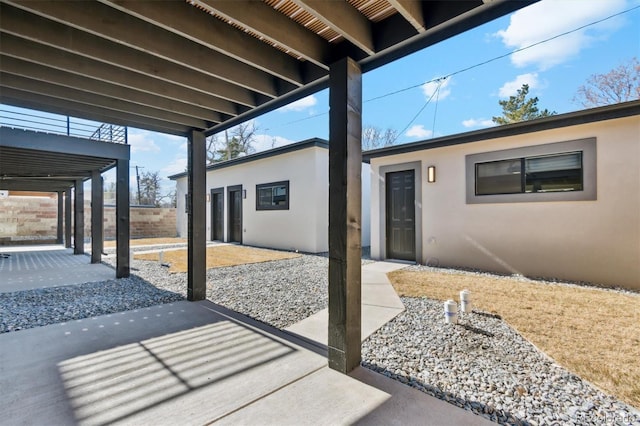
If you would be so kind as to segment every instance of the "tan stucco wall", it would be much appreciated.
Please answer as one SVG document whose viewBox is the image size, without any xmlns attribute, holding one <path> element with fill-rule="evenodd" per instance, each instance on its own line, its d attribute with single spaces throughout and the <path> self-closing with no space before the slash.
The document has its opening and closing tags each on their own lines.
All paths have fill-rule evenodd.
<svg viewBox="0 0 640 426">
<path fill-rule="evenodd" d="M 384 205 L 380 203 L 381 166 L 419 161 L 422 172 L 421 199 L 416 208 L 422 220 L 420 234 L 422 238 L 420 262 L 445 266 L 461 266 L 532 276 L 567 279 L 640 289 L 640 118 L 636 116 L 460 145 L 373 159 L 372 168 L 375 177 L 372 181 L 372 256 L 384 258 Z M 597 200 L 482 204 L 466 204 L 465 183 L 465 155 L 542 144 L 590 138 L 597 138 Z M 437 167 L 437 183 L 426 183 L 426 169 L 430 164 Z"/>
<path fill-rule="evenodd" d="M 225 241 L 228 235 L 228 209 L 227 186 L 242 185 L 248 196 L 243 201 L 243 244 L 289 250 L 296 250 L 315 253 L 328 251 L 328 149 L 318 147 L 312 147 L 207 172 L 207 194 L 214 188 L 224 187 L 225 226 L 224 231 Z M 286 180 L 290 181 L 290 210 L 256 211 L 256 185 Z M 185 212 L 185 194 L 187 190 L 187 178 L 183 177 L 176 180 L 178 214 L 177 225 L 179 236 L 187 236 L 187 216 Z M 363 213 L 362 233 L 363 245 L 369 245 L 369 212 L 368 197 L 363 197 Z M 207 240 L 211 239 L 210 202 L 207 202 Z M 370 171 L 369 165 L 363 164 L 363 184 L 368 185 Z M 363 189 L 363 195 L 369 193 L 368 186 Z"/>
</svg>

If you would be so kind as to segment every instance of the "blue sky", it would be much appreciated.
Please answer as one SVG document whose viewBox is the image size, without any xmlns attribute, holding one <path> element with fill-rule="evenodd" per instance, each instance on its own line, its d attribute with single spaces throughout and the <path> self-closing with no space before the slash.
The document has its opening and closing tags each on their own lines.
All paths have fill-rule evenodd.
<svg viewBox="0 0 640 426">
<path fill-rule="evenodd" d="M 538 3 L 363 75 L 363 126 L 374 125 L 382 129 L 391 128 L 401 133 L 396 143 L 400 144 L 492 126 L 491 117 L 502 113 L 498 101 L 507 98 L 525 83 L 530 85 L 530 95 L 539 97 L 538 107 L 563 113 L 582 109 L 572 99 L 578 89 L 592 73 L 605 73 L 633 57 L 640 57 L 640 0 L 543 0 Z M 328 138 L 328 91 L 325 90 L 255 119 L 259 135 L 253 147 L 258 151 L 314 137 Z M 175 187 L 165 176 L 184 171 L 187 163 L 186 139 L 135 129 L 129 129 L 129 142 L 131 146 L 131 164 L 144 167 L 143 171 L 160 171 L 165 192 Z M 634 10 L 483 65 L 478 64 L 630 9 Z M 427 100 L 433 95 L 439 83 L 424 83 L 474 66 L 478 66 L 447 78 L 427 105 Z M 105 181 L 113 180 L 113 176 L 105 175 Z M 382 96 L 379 100 L 368 100 Z"/>
</svg>

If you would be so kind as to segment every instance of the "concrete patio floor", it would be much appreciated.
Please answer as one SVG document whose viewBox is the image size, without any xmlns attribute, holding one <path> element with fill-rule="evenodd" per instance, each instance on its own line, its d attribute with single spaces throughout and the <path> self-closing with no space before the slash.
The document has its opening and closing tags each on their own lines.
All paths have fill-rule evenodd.
<svg viewBox="0 0 640 426">
<path fill-rule="evenodd" d="M 482 418 L 361 367 L 348 376 L 329 370 L 326 358 L 326 321 L 321 313 L 286 330 L 278 330 L 208 301 L 194 302 L 184 301 L 9 333 L 0 334 L 0 424 L 66 425 L 71 424 L 193 425 L 222 424 L 282 425 L 286 424 L 475 425 L 492 424 Z M 363 267 L 363 338 L 403 310 L 386 279 L 385 271 L 396 266 L 386 263 L 375 263 Z M 9 275 L 2 273 L 0 281 Z"/>
<path fill-rule="evenodd" d="M 48 246 L 14 247 L 0 247 L 0 253 L 8 257 L 0 258 L 0 293 L 52 287 L 115 279 L 115 271 L 104 264 L 91 264 L 89 255 L 73 255 L 73 249 L 66 249 L 59 245 L 46 245 Z"/>
</svg>

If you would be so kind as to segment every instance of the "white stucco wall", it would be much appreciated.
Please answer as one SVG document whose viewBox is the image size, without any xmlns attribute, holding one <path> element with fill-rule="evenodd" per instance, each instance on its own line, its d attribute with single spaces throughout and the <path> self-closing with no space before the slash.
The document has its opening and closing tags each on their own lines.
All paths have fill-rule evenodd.
<svg viewBox="0 0 640 426">
<path fill-rule="evenodd" d="M 370 234 L 371 230 L 370 217 L 371 187 L 371 168 L 369 164 L 363 163 L 361 175 L 362 183 L 362 203 L 361 226 L 361 232 L 362 246 L 365 247 L 370 246 Z"/>
<path fill-rule="evenodd" d="M 185 211 L 186 205 L 185 194 L 187 193 L 188 181 L 187 177 L 176 179 L 176 221 L 177 235 L 182 238 L 187 238 L 188 233 L 187 224 L 187 216 Z"/>
<path fill-rule="evenodd" d="M 416 214 L 422 220 L 417 233 L 420 246 L 419 262 L 442 266 L 464 266 L 493 271 L 575 280 L 640 289 L 640 117 L 635 116 L 459 145 L 371 159 L 373 173 L 371 209 L 372 233 L 372 257 L 384 258 L 385 217 L 384 204 L 384 168 L 417 162 L 423 176 L 416 186 Z M 466 204 L 466 187 L 465 155 L 580 139 L 597 138 L 597 201 L 569 201 L 474 204 Z M 426 169 L 430 164 L 437 167 L 437 182 L 426 184 Z"/>
<path fill-rule="evenodd" d="M 224 235 L 226 240 L 228 233 L 228 223 L 227 219 L 228 203 L 226 186 L 242 185 L 247 198 L 243 200 L 243 244 L 289 250 L 296 250 L 315 253 L 328 251 L 328 149 L 320 147 L 310 147 L 299 150 L 232 166 L 208 171 L 207 176 L 207 194 L 214 188 L 224 187 L 225 211 L 225 221 Z M 256 211 L 256 185 L 287 180 L 290 186 L 290 203 L 289 210 Z M 187 218 L 184 206 L 187 187 L 187 177 L 177 179 L 177 230 L 181 237 L 187 237 Z M 370 172 L 369 165 L 363 163 L 363 206 L 362 233 L 363 245 L 369 245 L 369 217 L 370 207 L 368 203 Z M 207 201 L 207 240 L 211 239 L 211 220 L 210 203 Z"/>
</svg>

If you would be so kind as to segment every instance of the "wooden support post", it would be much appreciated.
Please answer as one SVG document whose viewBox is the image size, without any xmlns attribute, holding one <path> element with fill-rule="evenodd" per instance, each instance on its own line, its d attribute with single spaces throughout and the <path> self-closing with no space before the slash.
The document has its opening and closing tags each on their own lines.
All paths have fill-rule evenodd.
<svg viewBox="0 0 640 426">
<path fill-rule="evenodd" d="M 130 276 L 130 212 L 129 189 L 129 159 L 118 159 L 116 165 L 116 278 L 125 278 Z"/>
<path fill-rule="evenodd" d="M 91 211 L 91 263 L 100 263 L 103 249 L 104 229 L 104 204 L 103 179 L 99 171 L 93 171 L 92 174 Z"/>
<path fill-rule="evenodd" d="M 188 288 L 187 296 L 189 301 L 198 301 L 206 298 L 206 171 L 206 146 L 204 133 L 197 131 L 193 131 L 189 134 L 188 143 L 188 261 Z"/>
<path fill-rule="evenodd" d="M 358 366 L 361 360 L 361 181 L 362 158 L 361 141 L 361 118 L 362 94 L 361 71 L 358 64 L 350 58 L 344 58 L 330 66 L 330 92 L 329 193 L 329 314 L 328 347 L 329 367 L 340 372 L 348 373 Z"/>
<path fill-rule="evenodd" d="M 58 203 L 57 208 L 57 231 L 56 244 L 63 244 L 63 230 L 64 208 L 63 191 L 57 191 L 57 199 Z"/>
<path fill-rule="evenodd" d="M 75 193 L 74 200 L 74 254 L 84 254 L 84 183 L 82 179 L 75 180 L 74 193 Z"/>
<path fill-rule="evenodd" d="M 65 239 L 64 243 L 66 248 L 71 248 L 72 246 L 71 239 L 72 241 L 72 195 L 71 188 L 68 188 L 65 192 Z"/>
</svg>

